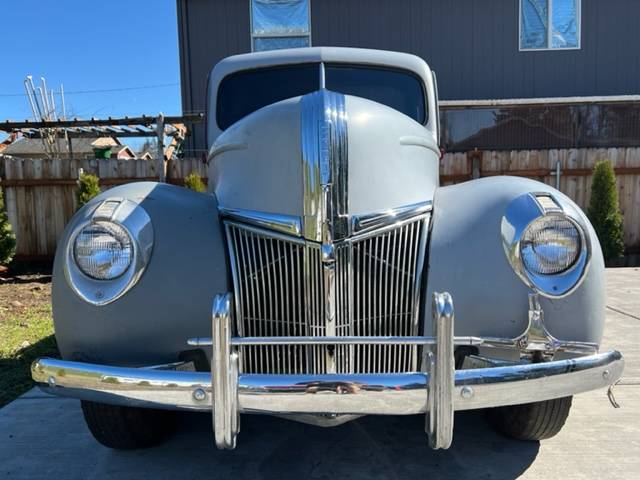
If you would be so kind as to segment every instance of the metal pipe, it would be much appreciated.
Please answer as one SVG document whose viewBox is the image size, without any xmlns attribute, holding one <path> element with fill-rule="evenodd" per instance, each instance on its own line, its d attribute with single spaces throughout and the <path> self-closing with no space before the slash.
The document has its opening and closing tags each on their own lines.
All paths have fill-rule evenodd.
<svg viewBox="0 0 640 480">
<path fill-rule="evenodd" d="M 309 336 L 293 336 L 291 337 L 233 337 L 230 341 L 231 345 L 236 346 L 277 345 L 417 345 L 436 345 L 438 337 L 430 336 L 324 336 L 319 337 Z M 480 345 L 484 342 L 482 338 L 470 336 L 463 336 L 459 337 L 454 337 L 454 345 Z M 209 337 L 198 337 L 189 339 L 187 342 L 189 346 L 212 346 L 212 339 Z"/>
<path fill-rule="evenodd" d="M 52 119 L 55 121 L 59 120 L 58 119 L 56 109 L 53 89 L 49 91 L 50 95 L 50 101 L 52 112 Z"/>
<path fill-rule="evenodd" d="M 29 85 L 31 89 L 34 100 L 38 115 L 37 117 L 39 121 L 45 121 L 44 115 L 43 114 L 43 110 L 37 95 L 38 92 L 31 76 L 28 76 L 27 78 L 29 82 Z"/>
<path fill-rule="evenodd" d="M 51 108 L 49 104 L 48 96 L 48 92 L 46 84 L 46 79 L 43 77 L 41 77 L 41 81 L 42 87 L 39 87 L 40 93 L 42 98 L 44 109 L 46 113 L 46 118 L 47 120 L 51 120 L 50 114 L 51 112 Z"/>
<path fill-rule="evenodd" d="M 35 91 L 31 89 L 33 88 L 32 78 L 31 76 L 27 76 L 24 81 L 24 84 L 27 95 L 32 111 L 35 121 L 42 121 L 40 114 L 39 116 L 38 108 L 36 103 L 37 99 L 34 100 Z"/>
<path fill-rule="evenodd" d="M 64 87 L 62 83 L 60 85 L 61 109 L 62 107 L 62 120 L 66 120 L 66 108 L 64 92 Z"/>
</svg>

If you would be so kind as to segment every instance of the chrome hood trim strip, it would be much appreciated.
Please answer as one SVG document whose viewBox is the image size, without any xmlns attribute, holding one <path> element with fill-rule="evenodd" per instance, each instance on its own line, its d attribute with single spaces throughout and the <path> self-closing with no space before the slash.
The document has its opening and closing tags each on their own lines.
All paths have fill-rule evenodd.
<svg viewBox="0 0 640 480">
<path fill-rule="evenodd" d="M 432 201 L 426 201 L 413 204 L 389 209 L 382 211 L 369 213 L 361 215 L 355 215 L 351 217 L 351 229 L 353 234 L 356 235 L 386 227 L 392 225 L 398 224 L 403 221 L 428 212 L 432 210 Z"/>
<path fill-rule="evenodd" d="M 303 96 L 301 100 L 301 130 L 304 196 L 303 201 L 303 234 L 306 239 L 327 244 L 348 235 L 348 154 L 347 115 L 344 95 L 338 93 L 322 89 L 316 92 Z"/>
<path fill-rule="evenodd" d="M 219 211 L 222 216 L 228 218 L 270 230 L 279 232 L 294 236 L 300 236 L 302 232 L 302 223 L 300 217 L 287 215 L 264 212 L 252 210 L 222 207 L 219 207 Z"/>
</svg>

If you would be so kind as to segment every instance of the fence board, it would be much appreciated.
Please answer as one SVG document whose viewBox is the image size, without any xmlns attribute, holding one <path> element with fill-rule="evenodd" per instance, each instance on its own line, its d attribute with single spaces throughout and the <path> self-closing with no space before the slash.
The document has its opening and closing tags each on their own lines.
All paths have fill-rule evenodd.
<svg viewBox="0 0 640 480">
<path fill-rule="evenodd" d="M 154 160 L 80 159 L 27 159 L 4 157 L 0 159 L 0 169 L 6 209 L 18 241 L 17 254 L 22 257 L 50 256 L 54 255 L 56 241 L 76 209 L 75 193 L 78 169 L 99 175 L 103 190 L 118 184 L 136 181 L 154 181 L 157 177 L 158 163 Z M 479 151 L 480 176 L 509 175 L 526 176 L 556 186 L 554 173 L 557 160 L 561 165 L 560 189 L 586 211 L 591 194 L 591 173 L 596 160 L 609 159 L 616 169 L 618 190 L 625 231 L 625 243 L 631 251 L 640 251 L 640 148 L 600 148 L 596 149 L 562 149 L 519 151 Z M 473 152 L 446 153 L 441 163 L 441 185 L 449 185 L 471 179 Z M 199 157 L 168 161 L 167 167 L 168 183 L 182 184 L 188 174 L 196 172 L 207 182 L 207 167 Z"/>
</svg>

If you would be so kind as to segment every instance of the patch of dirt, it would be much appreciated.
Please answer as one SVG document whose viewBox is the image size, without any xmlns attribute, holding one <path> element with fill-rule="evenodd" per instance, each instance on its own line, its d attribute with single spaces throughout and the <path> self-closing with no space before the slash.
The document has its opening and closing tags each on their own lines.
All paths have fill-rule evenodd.
<svg viewBox="0 0 640 480">
<path fill-rule="evenodd" d="M 8 278 L 0 279 L 0 321 L 9 317 L 23 314 L 26 310 L 36 308 L 36 309 L 49 304 L 51 295 L 51 275 L 47 274 L 40 274 L 36 273 L 16 276 Z"/>
</svg>

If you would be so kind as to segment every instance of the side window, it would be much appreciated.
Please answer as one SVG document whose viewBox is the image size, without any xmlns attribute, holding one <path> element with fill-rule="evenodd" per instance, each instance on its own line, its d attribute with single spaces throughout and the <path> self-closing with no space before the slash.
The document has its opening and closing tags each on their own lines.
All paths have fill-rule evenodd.
<svg viewBox="0 0 640 480">
<path fill-rule="evenodd" d="M 580 49 L 581 0 L 520 0 L 520 50 L 533 50 Z"/>
<path fill-rule="evenodd" d="M 252 51 L 261 51 L 288 48 L 307 47 L 311 45 L 310 13 L 309 0 L 251 0 L 251 23 Z"/>
</svg>

